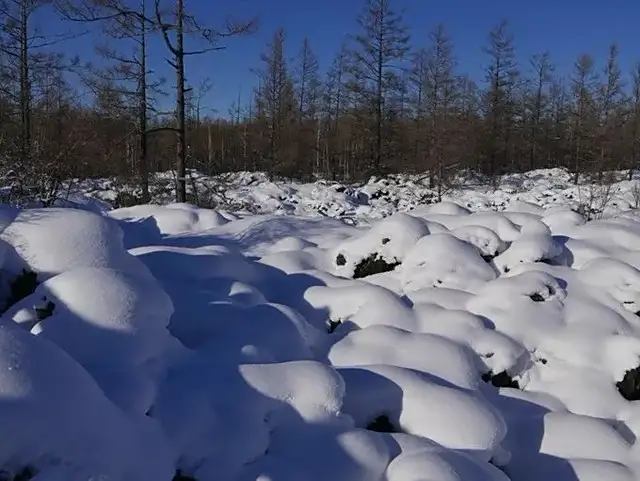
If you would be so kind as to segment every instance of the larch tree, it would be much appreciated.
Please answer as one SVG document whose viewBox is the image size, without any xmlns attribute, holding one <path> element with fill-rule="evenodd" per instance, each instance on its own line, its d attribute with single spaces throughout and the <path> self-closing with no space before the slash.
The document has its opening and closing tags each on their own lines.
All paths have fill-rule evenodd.
<svg viewBox="0 0 640 481">
<path fill-rule="evenodd" d="M 630 134 L 630 155 L 628 175 L 629 180 L 632 180 L 634 172 L 640 164 L 640 63 L 636 63 L 632 72 L 632 86 L 630 98 L 631 102 L 630 123 L 631 121 Z"/>
<path fill-rule="evenodd" d="M 38 10 L 51 3 L 50 0 L 0 0 L 0 20 L 1 24 L 0 49 L 7 58 L 12 71 L 12 76 L 18 80 L 19 130 L 19 150 L 21 161 L 28 163 L 31 159 L 32 135 L 32 107 L 33 97 L 32 88 L 33 64 L 43 60 L 33 52 L 52 43 L 52 39 L 34 31 L 31 19 Z"/>
<path fill-rule="evenodd" d="M 313 151 L 313 164 L 310 169 L 318 176 L 320 172 L 320 149 L 321 123 L 319 115 L 319 103 L 321 99 L 321 83 L 319 75 L 319 66 L 317 58 L 312 50 L 309 40 L 305 38 L 296 60 L 295 77 L 298 122 L 299 130 L 297 138 L 298 143 L 299 157 L 304 158 L 304 152 Z"/>
<path fill-rule="evenodd" d="M 342 43 L 341 47 L 334 59 L 326 75 L 326 79 L 324 83 L 322 108 L 326 119 L 325 152 L 326 170 L 329 176 L 335 177 L 339 174 L 345 178 L 349 176 L 349 165 L 346 146 L 347 139 L 341 126 L 345 119 L 349 107 L 348 90 L 348 51 L 346 43 Z"/>
<path fill-rule="evenodd" d="M 548 94 L 547 89 L 552 81 L 552 75 L 555 68 L 551 62 L 549 51 L 533 55 L 530 61 L 530 65 L 533 75 L 531 89 L 528 95 L 529 131 L 528 135 L 529 151 L 528 155 L 529 161 L 528 169 L 532 170 L 536 167 L 539 159 L 541 138 L 541 125 L 548 106 Z"/>
<path fill-rule="evenodd" d="M 597 85 L 597 79 L 594 69 L 594 60 L 590 55 L 584 54 L 577 59 L 571 80 L 572 102 L 572 125 L 571 130 L 573 149 L 572 153 L 574 176 L 574 183 L 578 184 L 581 171 L 584 165 L 593 159 L 593 139 L 597 121 L 595 97 L 595 92 Z"/>
<path fill-rule="evenodd" d="M 431 178 L 435 179 L 438 190 L 438 195 L 441 199 L 445 177 L 446 146 L 452 142 L 449 134 L 451 127 L 451 110 L 454 105 L 456 93 L 455 62 L 453 55 L 453 47 L 444 27 L 440 23 L 430 35 L 431 44 L 428 51 L 426 71 L 425 98 L 427 115 L 429 119 L 428 154 L 428 167 L 432 173 Z"/>
<path fill-rule="evenodd" d="M 490 32 L 488 45 L 485 49 L 485 53 L 491 58 L 486 70 L 487 89 L 485 93 L 485 115 L 487 122 L 487 139 L 486 154 L 488 162 L 488 173 L 493 176 L 500 169 L 506 167 L 509 157 L 510 143 L 510 136 L 513 125 L 514 103 L 514 94 L 519 74 L 515 57 L 513 37 L 509 31 L 507 22 L 503 21 Z"/>
<path fill-rule="evenodd" d="M 608 167 L 613 156 L 613 139 L 621 130 L 621 107 L 624 101 L 624 96 L 622 74 L 619 64 L 619 50 L 616 44 L 610 46 L 606 63 L 603 72 L 603 83 L 598 87 L 597 97 L 598 119 L 598 171 L 601 179 L 603 170 Z"/>
<path fill-rule="evenodd" d="M 38 91 L 34 86 L 42 92 L 48 81 L 59 81 L 62 77 L 57 73 L 70 66 L 64 64 L 62 55 L 50 51 L 53 46 L 73 37 L 70 33 L 50 33 L 37 26 L 35 20 L 36 13 L 45 10 L 51 6 L 51 0 L 0 0 L 0 53 L 6 61 L 3 72 L 9 84 L 0 87 L 15 108 L 17 120 L 11 115 L 11 122 L 17 125 L 17 145 L 7 146 L 10 151 L 8 170 L 17 174 L 18 197 L 33 195 L 46 203 L 56 193 L 61 181 L 58 174 L 63 175 L 58 165 L 53 165 L 67 150 L 52 153 L 49 149 L 53 144 L 43 137 L 36 142 L 35 128 L 39 127 L 34 119 L 34 106 L 37 100 Z"/>
<path fill-rule="evenodd" d="M 103 90 L 113 90 L 112 93 L 125 98 L 136 120 L 137 152 L 137 170 L 138 182 L 141 192 L 141 201 L 145 203 L 150 200 L 149 186 L 148 131 L 148 117 L 151 109 L 150 94 L 159 86 L 160 81 L 151 80 L 152 71 L 149 67 L 148 56 L 148 35 L 154 28 L 154 24 L 148 13 L 147 0 L 136 0 L 132 4 L 123 0 L 57 0 L 57 8 L 68 20 L 90 23 L 102 22 L 106 36 L 114 40 L 124 40 L 133 46 L 132 52 L 121 52 L 112 47 L 102 46 L 98 48 L 98 52 L 110 65 L 106 68 L 95 72 L 89 83 L 95 88 Z"/>
<path fill-rule="evenodd" d="M 312 50 L 309 40 L 305 38 L 297 60 L 297 70 L 296 81 L 298 104 L 298 114 L 301 120 L 310 119 L 315 117 L 317 111 L 320 92 L 319 64 L 316 56 Z"/>
<path fill-rule="evenodd" d="M 241 21 L 227 20 L 224 26 L 220 28 L 203 27 L 194 16 L 189 14 L 186 10 L 185 4 L 186 0 L 174 0 L 173 14 L 170 19 L 163 10 L 161 4 L 161 0 L 155 0 L 155 11 L 156 25 L 162 33 L 162 37 L 171 57 L 168 62 L 175 72 L 176 78 L 176 96 L 175 125 L 172 129 L 176 135 L 176 202 L 187 202 L 186 175 L 187 146 L 186 135 L 186 102 L 185 95 L 187 91 L 185 71 L 185 59 L 192 56 L 225 49 L 221 44 L 221 40 L 251 32 L 255 24 L 255 20 Z M 185 48 L 185 38 L 188 34 L 196 37 L 206 45 L 192 49 Z"/>
<path fill-rule="evenodd" d="M 296 110 L 296 102 L 294 96 L 294 83 L 287 64 L 285 50 L 285 33 L 283 29 L 278 29 L 270 42 L 261 56 L 262 66 L 258 73 L 260 82 L 256 95 L 258 113 L 263 119 L 267 127 L 268 146 L 267 155 L 272 164 L 273 168 L 280 168 L 291 159 L 285 158 L 285 136 L 292 123 Z M 286 165 L 285 168 L 291 168 L 290 164 Z"/>
<path fill-rule="evenodd" d="M 427 73 L 429 54 L 426 48 L 420 48 L 412 55 L 410 72 L 408 80 L 410 91 L 410 100 L 412 107 L 413 124 L 414 128 L 413 137 L 413 160 L 415 168 L 422 168 L 426 165 L 427 150 L 425 146 L 427 136 L 424 130 L 425 126 L 425 93 L 427 82 Z"/>
<path fill-rule="evenodd" d="M 355 38 L 355 45 L 353 50 L 352 77 L 351 88 L 356 93 L 367 110 L 372 111 L 373 123 L 373 136 L 372 171 L 378 173 L 382 170 L 382 162 L 385 140 L 385 108 L 400 86 L 398 73 L 408 52 L 409 34 L 401 16 L 392 9 L 390 0 L 368 0 L 365 8 L 358 20 L 361 31 Z"/>
</svg>

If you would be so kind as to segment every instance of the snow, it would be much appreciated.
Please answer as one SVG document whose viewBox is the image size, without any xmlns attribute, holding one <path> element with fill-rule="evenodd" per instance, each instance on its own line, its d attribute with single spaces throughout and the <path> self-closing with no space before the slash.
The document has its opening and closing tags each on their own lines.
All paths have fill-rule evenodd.
<svg viewBox="0 0 640 481">
<path fill-rule="evenodd" d="M 402 266 L 402 285 L 404 290 L 408 292 L 429 287 L 441 287 L 462 290 L 471 292 L 497 276 L 494 270 L 481 256 L 480 251 L 472 244 L 447 233 L 423 236 L 409 252 Z"/>
<path fill-rule="evenodd" d="M 14 481 L 30 471 L 36 480 L 170 481 L 177 473 L 201 481 L 541 481 L 640 480 L 640 392 L 624 397 L 617 383 L 634 384 L 632 371 L 640 366 L 640 225 L 631 190 L 638 179 L 617 181 L 610 204 L 586 211 L 583 200 L 597 188 L 573 185 L 567 171 L 554 169 L 504 176 L 494 189 L 468 181 L 448 191 L 444 202 L 437 203 L 425 177 L 400 174 L 354 186 L 321 181 L 306 184 L 270 179 L 257 172 L 195 178 L 197 185 L 209 184 L 214 210 L 184 204 L 148 205 L 113 210 L 79 197 L 66 207 L 43 209 L 0 209 L 0 368 L 0 477 Z M 86 196 L 116 199 L 108 181 L 79 182 Z"/>
<path fill-rule="evenodd" d="M 213 207 L 226 218 L 229 212 L 329 217 L 359 223 L 381 219 L 397 212 L 407 212 L 415 210 L 432 215 L 459 216 L 478 211 L 504 211 L 540 215 L 539 207 L 545 210 L 585 207 L 593 216 L 600 216 L 605 210 L 608 215 L 618 214 L 637 204 L 634 188 L 640 179 L 627 180 L 627 171 L 611 173 L 618 179 L 608 188 L 589 183 L 588 179 L 581 179 L 580 185 L 574 185 L 572 174 L 565 169 L 555 168 L 506 175 L 496 179 L 484 178 L 470 172 L 462 172 L 453 179 L 445 191 L 442 205 L 432 206 L 437 200 L 437 191 L 429 187 L 429 176 L 422 174 L 397 174 L 381 178 L 373 177 L 363 183 L 344 183 L 322 180 L 306 183 L 285 179 L 272 178 L 263 172 L 238 172 L 209 176 L 190 170 L 187 186 L 189 192 L 196 186 L 198 200 Z M 100 203 L 116 201 L 120 187 L 116 179 L 74 179 L 69 186 L 75 203 L 87 204 L 87 196 Z M 151 180 L 153 202 L 159 204 L 169 204 L 175 198 L 173 187 L 175 178 L 172 172 L 157 173 Z M 134 186 L 124 186 L 125 190 L 135 192 Z M 604 196 L 610 202 L 602 202 Z"/>
<path fill-rule="evenodd" d="M 143 480 L 170 479 L 172 472 L 172 454 L 166 440 L 156 425 L 141 417 L 128 417 L 109 401 L 84 369 L 55 345 L 10 323 L 0 325 L 0 423 L 3 428 L 3 440 L 0 444 L 0 462 L 5 472 L 16 473 L 28 465 L 37 471 L 52 470 L 55 476 L 68 480 L 101 479 Z"/>
<path fill-rule="evenodd" d="M 346 384 L 346 396 L 344 402 L 344 411 L 352 416 L 358 427 L 364 427 L 381 415 L 386 415 L 394 426 L 403 432 L 432 440 L 445 447 L 488 454 L 489 458 L 505 436 L 506 428 L 503 420 L 481 396 L 447 384 L 440 378 L 429 375 L 425 372 L 415 371 L 386 364 L 338 369 Z M 425 410 L 424 399 L 429 399 L 429 408 Z"/>
</svg>

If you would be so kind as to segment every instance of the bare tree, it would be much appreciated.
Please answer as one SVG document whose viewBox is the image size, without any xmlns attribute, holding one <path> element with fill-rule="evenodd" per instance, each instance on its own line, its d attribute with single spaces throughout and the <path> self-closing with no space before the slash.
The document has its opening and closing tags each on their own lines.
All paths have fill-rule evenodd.
<svg viewBox="0 0 640 481">
<path fill-rule="evenodd" d="M 320 85 L 318 60 L 312 50 L 308 38 L 305 38 L 300 52 L 298 58 L 297 79 L 296 84 L 297 88 L 298 106 L 298 112 L 300 120 L 314 118 L 318 108 L 318 103 L 320 95 Z"/>
<path fill-rule="evenodd" d="M 485 97 L 485 114 L 489 124 L 488 128 L 487 151 L 490 175 L 495 175 L 499 161 L 501 169 L 508 163 L 510 131 L 513 123 L 514 100 L 513 95 L 519 75 L 516 63 L 513 42 L 513 38 L 508 29 L 508 23 L 503 21 L 489 33 L 489 44 L 485 51 L 489 56 L 491 61 L 486 70 L 486 78 L 488 85 Z"/>
<path fill-rule="evenodd" d="M 634 67 L 632 75 L 631 109 L 631 113 L 630 156 L 631 156 L 628 174 L 629 181 L 633 179 L 634 170 L 637 169 L 640 162 L 640 63 L 637 63 Z"/>
<path fill-rule="evenodd" d="M 578 185 L 580 173 L 584 163 L 591 157 L 593 132 L 595 125 L 595 107 L 594 92 L 596 81 L 594 69 L 594 61 L 590 55 L 580 55 L 574 66 L 574 72 L 571 80 L 573 97 L 572 108 L 573 123 L 572 127 L 574 183 Z"/>
<path fill-rule="evenodd" d="M 35 13 L 50 3 L 50 0 L 1 0 L 0 5 L 0 20 L 2 20 L 2 37 L 0 37 L 0 49 L 9 59 L 14 68 L 19 85 L 18 94 L 20 134 L 20 140 L 19 145 L 20 157 L 23 162 L 28 162 L 31 157 L 32 125 L 32 69 L 34 63 L 43 61 L 43 58 L 35 57 L 33 52 L 54 42 L 58 38 L 43 35 L 33 31 L 31 21 Z"/>
<path fill-rule="evenodd" d="M 540 140 L 540 130 L 542 118 L 547 105 L 548 97 L 545 91 L 546 86 L 550 84 L 555 66 L 551 63 L 549 51 L 544 53 L 535 55 L 530 59 L 530 64 L 534 74 L 533 83 L 533 94 L 530 100 L 530 106 L 531 114 L 529 134 L 529 169 L 533 170 L 536 166 Z"/>
<path fill-rule="evenodd" d="M 400 15 L 393 11 L 390 0 L 367 0 L 366 6 L 358 21 L 362 32 L 355 37 L 356 47 L 353 52 L 352 74 L 354 79 L 351 84 L 352 89 L 360 96 L 366 107 L 373 107 L 374 127 L 373 172 L 381 172 L 384 140 L 385 105 L 391 96 L 398 87 L 399 83 L 398 70 L 408 51 L 409 35 Z"/>
<path fill-rule="evenodd" d="M 443 186 L 445 179 L 445 147 L 451 138 L 447 135 L 451 127 L 450 112 L 455 102 L 456 90 L 456 81 L 454 73 L 455 61 L 453 57 L 453 47 L 443 25 L 439 24 L 430 35 L 431 44 L 427 60 L 426 85 L 426 109 L 430 121 L 429 142 L 429 165 L 431 172 L 436 174 L 430 176 L 437 180 L 438 197 L 441 201 Z"/>
<path fill-rule="evenodd" d="M 268 142 L 267 157 L 271 162 L 274 169 L 283 168 L 283 164 L 292 159 L 284 158 L 284 137 L 287 129 L 294 119 L 295 105 L 293 80 L 287 64 L 285 50 L 285 31 L 281 28 L 275 32 L 271 42 L 267 46 L 261 57 L 263 67 L 258 72 L 260 83 L 256 93 L 258 115 L 260 119 L 264 121 L 267 127 L 267 136 Z M 290 164 L 285 168 L 291 168 Z"/>
<path fill-rule="evenodd" d="M 137 171 L 141 193 L 141 201 L 145 203 L 149 201 L 148 120 L 150 108 L 150 91 L 156 91 L 161 82 L 148 79 L 152 73 L 148 66 L 148 33 L 154 29 L 153 20 L 148 17 L 147 0 L 138 0 L 134 7 L 122 0 L 56 0 L 57 9 L 69 20 L 90 23 L 99 22 L 103 23 L 105 32 L 111 39 L 125 39 L 134 45 L 134 53 L 126 55 L 108 46 L 103 46 L 97 50 L 113 66 L 96 73 L 98 80 L 93 79 L 89 80 L 96 88 L 107 89 L 115 89 L 115 93 L 128 98 L 136 119 L 137 151 Z"/>
<path fill-rule="evenodd" d="M 49 51 L 57 44 L 75 36 L 69 33 L 48 33 L 37 27 L 34 20 L 37 12 L 45 12 L 52 0 L 0 0 L 0 53 L 6 60 L 4 67 L 7 83 L 0 85 L 0 89 L 14 106 L 17 113 L 17 146 L 12 145 L 7 167 L 19 176 L 17 184 L 25 197 L 41 199 L 39 185 L 50 184 L 51 177 L 58 174 L 58 169 L 51 169 L 50 159 L 44 158 L 45 150 L 47 155 L 59 155 L 48 150 L 52 145 L 35 136 L 34 107 L 38 96 L 50 87 L 49 82 L 57 82 L 61 85 L 59 72 L 73 65 L 65 62 L 61 54 Z"/>
<path fill-rule="evenodd" d="M 607 167 L 608 161 L 611 156 L 612 144 L 612 138 L 619 130 L 620 110 L 623 100 L 623 91 L 622 74 L 618 62 L 619 50 L 616 44 L 610 45 L 607 61 L 603 70 L 604 78 L 603 84 L 599 86 L 598 93 L 598 137 L 599 149 L 598 170 L 600 179 L 602 179 L 604 169 Z"/>
<path fill-rule="evenodd" d="M 185 60 L 188 57 L 227 48 L 219 43 L 225 38 L 236 36 L 250 32 L 255 24 L 254 20 L 239 22 L 228 20 L 225 26 L 219 29 L 207 28 L 202 27 L 193 16 L 188 14 L 185 9 L 185 0 L 175 0 L 175 6 L 172 20 L 167 20 L 165 13 L 162 9 L 160 0 L 155 0 L 155 13 L 157 25 L 161 32 L 166 46 L 171 55 L 169 63 L 175 71 L 176 77 L 176 125 L 173 129 L 176 134 L 176 202 L 186 202 L 187 198 L 186 187 L 186 123 L 185 95 L 186 91 Z M 206 42 L 206 46 L 190 50 L 185 48 L 185 34 L 191 34 Z"/>
</svg>

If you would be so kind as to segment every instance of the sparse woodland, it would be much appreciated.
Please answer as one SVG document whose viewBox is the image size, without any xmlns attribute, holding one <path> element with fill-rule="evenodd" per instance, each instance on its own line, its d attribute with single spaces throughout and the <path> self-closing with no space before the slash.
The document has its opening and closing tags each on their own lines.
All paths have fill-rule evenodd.
<svg viewBox="0 0 640 481">
<path fill-rule="evenodd" d="M 189 77 L 189 60 L 196 55 L 208 55 L 223 48 L 233 49 L 234 36 L 251 34 L 258 27 L 251 15 L 236 21 L 192 17 L 187 0 L 0 0 L 0 161 L 4 184 L 13 186 L 11 195 L 34 195 L 45 202 L 57 196 L 65 179 L 114 175 L 140 186 L 140 201 L 147 201 L 150 172 L 176 170 L 177 200 L 185 200 L 189 168 L 209 173 L 254 169 L 304 179 L 316 177 L 354 181 L 388 172 L 428 172 L 434 187 L 442 188 L 453 171 L 470 168 L 488 175 L 546 167 L 564 166 L 576 173 L 593 173 L 598 180 L 606 170 L 625 169 L 631 174 L 640 157 L 640 64 L 631 72 L 621 72 L 618 47 L 612 43 L 607 58 L 595 59 L 586 53 L 576 59 L 569 77 L 556 74 L 552 52 L 541 52 L 525 62 L 516 60 L 515 43 L 507 22 L 501 22 L 484 38 L 485 79 L 471 79 L 456 59 L 455 44 L 442 25 L 411 39 L 393 0 L 365 0 L 355 31 L 346 33 L 343 45 L 329 65 L 320 65 L 308 40 L 297 46 L 288 43 L 285 29 L 278 29 L 255 62 L 256 89 L 238 98 L 218 119 L 203 115 L 209 84 L 193 85 Z M 100 31 L 104 41 L 95 47 L 102 60 L 98 68 L 64 50 L 71 33 L 36 30 L 33 17 L 44 9 L 72 24 Z M 161 39 L 166 56 L 159 58 L 150 57 L 147 46 L 151 37 Z M 158 78 L 155 66 L 168 60 L 174 73 L 167 79 Z M 168 100 L 176 106 L 169 113 L 158 110 Z"/>
</svg>

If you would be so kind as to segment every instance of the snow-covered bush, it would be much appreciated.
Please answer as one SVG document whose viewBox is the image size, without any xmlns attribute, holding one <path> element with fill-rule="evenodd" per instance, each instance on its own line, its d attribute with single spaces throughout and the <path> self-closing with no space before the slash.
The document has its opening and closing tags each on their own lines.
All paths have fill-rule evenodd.
<svg viewBox="0 0 640 481">
<path fill-rule="evenodd" d="M 336 272 L 346 277 L 363 278 L 374 274 L 391 271 L 401 264 L 404 257 L 412 246 L 421 238 L 430 233 L 427 223 L 415 217 L 405 214 L 396 214 L 375 224 L 372 228 L 356 238 L 349 239 L 338 246 L 333 253 Z"/>
</svg>

